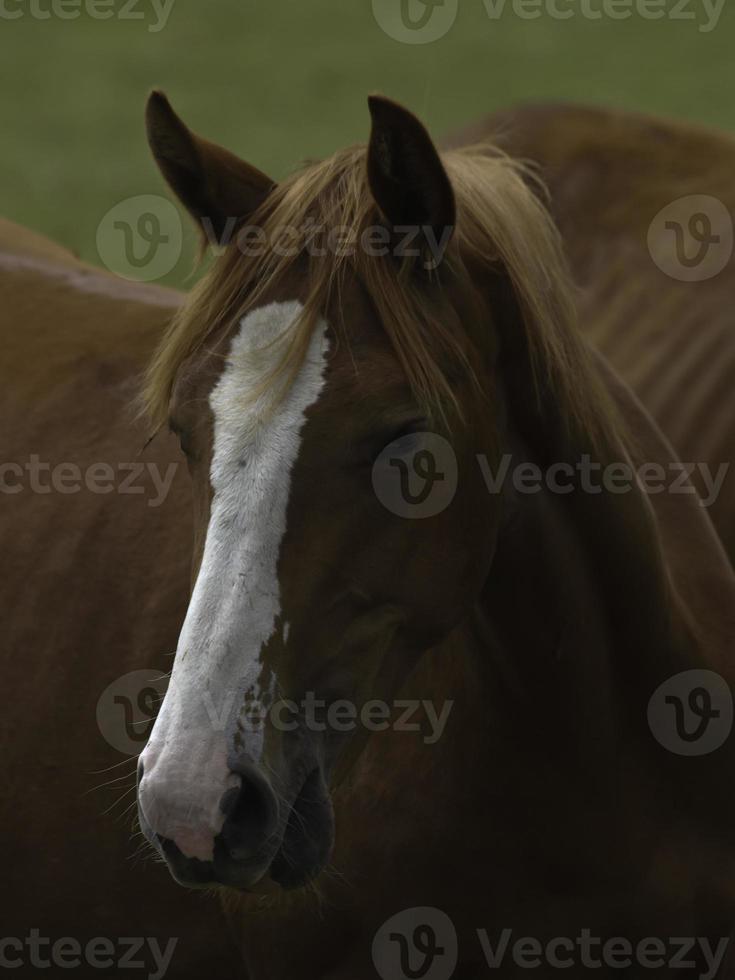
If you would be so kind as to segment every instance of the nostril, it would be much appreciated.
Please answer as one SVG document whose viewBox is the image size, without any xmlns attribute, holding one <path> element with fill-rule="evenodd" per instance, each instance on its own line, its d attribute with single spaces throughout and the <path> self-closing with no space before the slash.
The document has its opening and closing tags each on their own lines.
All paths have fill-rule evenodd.
<svg viewBox="0 0 735 980">
<path fill-rule="evenodd" d="M 262 836 L 262 831 L 266 828 L 270 818 L 270 810 L 266 796 L 253 782 L 245 780 L 230 812 L 230 820 L 236 824 L 244 835 L 257 837 Z"/>
<path fill-rule="evenodd" d="M 220 802 L 220 809 L 226 818 L 230 817 L 236 807 L 241 794 L 242 786 L 230 788 L 223 796 Z"/>
<path fill-rule="evenodd" d="M 263 850 L 276 829 L 278 816 L 277 800 L 268 783 L 261 777 L 253 773 L 241 774 L 241 786 L 230 789 L 223 797 L 220 803 L 220 807 L 226 818 L 220 835 L 231 859 L 242 861 L 253 857 Z"/>
</svg>

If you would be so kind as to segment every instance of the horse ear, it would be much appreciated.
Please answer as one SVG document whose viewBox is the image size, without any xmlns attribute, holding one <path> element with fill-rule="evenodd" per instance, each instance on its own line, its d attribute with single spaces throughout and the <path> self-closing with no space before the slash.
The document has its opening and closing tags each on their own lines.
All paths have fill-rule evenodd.
<svg viewBox="0 0 735 980">
<path fill-rule="evenodd" d="M 153 91 L 149 97 L 146 108 L 146 126 L 149 145 L 157 164 L 168 184 L 181 202 L 201 225 L 205 235 L 214 234 L 219 242 L 230 221 L 230 231 L 233 221 L 250 216 L 264 200 L 275 183 L 261 172 L 225 149 L 194 134 L 175 113 L 163 92 Z"/>
<path fill-rule="evenodd" d="M 372 126 L 367 155 L 368 179 L 374 199 L 390 224 L 419 227 L 431 226 L 437 238 L 454 226 L 456 217 L 454 194 L 449 179 L 435 147 L 426 129 L 414 115 L 398 104 L 381 96 L 373 95 L 368 98 Z"/>
</svg>

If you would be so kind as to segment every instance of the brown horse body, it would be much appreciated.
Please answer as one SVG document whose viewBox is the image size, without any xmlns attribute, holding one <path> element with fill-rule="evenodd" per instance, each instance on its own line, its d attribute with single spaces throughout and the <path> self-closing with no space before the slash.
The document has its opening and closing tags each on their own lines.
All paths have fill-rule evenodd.
<svg viewBox="0 0 735 980">
<path fill-rule="evenodd" d="M 728 134 L 689 124 L 607 109 L 541 104 L 500 112 L 454 136 L 451 143 L 461 145 L 490 138 L 509 154 L 534 162 L 551 194 L 551 210 L 560 228 L 579 293 L 579 323 L 593 342 L 636 393 L 684 462 L 706 462 L 714 469 L 725 463 L 730 467 L 724 487 L 708 511 L 731 558 L 735 563 L 735 426 L 732 394 L 735 371 L 735 328 L 729 302 L 735 288 L 735 262 L 729 260 L 716 276 L 688 283 L 666 274 L 654 261 L 648 246 L 649 228 L 661 210 L 679 199 L 705 195 L 720 201 L 731 215 L 735 210 L 735 140 Z M 688 248 L 695 253 L 696 240 Z"/>
<path fill-rule="evenodd" d="M 735 871 L 728 745 L 704 761 L 662 756 L 645 727 L 645 705 L 657 682 L 687 667 L 705 665 L 732 681 L 733 577 L 706 514 L 690 495 L 651 497 L 649 506 L 636 495 L 618 500 L 527 498 L 524 522 L 501 538 L 482 597 L 471 617 L 424 654 L 401 693 L 455 705 L 445 735 L 435 746 L 395 732 L 371 738 L 333 795 L 338 835 L 330 869 L 319 878 L 319 900 L 309 891 L 226 898 L 252 978 L 372 979 L 371 938 L 389 916 L 413 906 L 435 906 L 449 915 L 457 929 L 462 957 L 457 978 L 487 975 L 476 930 L 487 929 L 492 944 L 507 925 L 517 937 L 576 937 L 583 928 L 603 936 L 730 936 L 735 915 Z M 1 825 L 12 828 L 7 935 L 23 935 L 30 923 L 52 936 L 178 936 L 172 976 L 229 975 L 226 941 L 209 904 L 181 891 L 156 868 L 131 866 L 128 827 L 100 814 L 106 805 L 84 791 L 110 776 L 89 776 L 118 762 L 94 722 L 97 698 L 112 680 L 141 666 L 167 669 L 185 608 L 190 556 L 190 496 L 182 473 L 161 508 L 150 508 L 151 486 L 141 496 L 18 492 L 5 500 L 4 598 L 8 610 L 6 679 L 18 720 L 6 714 L 3 753 L 12 774 Z M 16 230 L 7 228 L 1 284 L 11 358 L 3 394 L 10 460 L 75 461 L 82 465 L 138 459 L 146 436 L 129 421 L 135 380 L 179 298 L 169 292 L 123 285 L 43 243 L 16 247 Z M 617 228 L 615 278 L 604 260 L 608 226 L 590 221 L 597 176 L 578 211 L 579 180 L 566 179 L 563 135 L 553 150 L 517 134 L 513 152 L 557 164 L 548 170 L 556 212 L 585 292 L 580 302 L 582 324 L 637 391 L 681 454 L 694 460 L 729 461 L 733 456 L 718 374 L 702 443 L 687 423 L 703 405 L 688 409 L 685 396 L 710 387 L 683 387 L 669 421 L 662 398 L 646 397 L 653 370 L 636 374 L 634 354 L 616 354 L 613 309 L 624 319 L 629 352 L 639 335 L 651 366 L 670 335 L 651 323 L 650 291 L 674 290 L 697 316 L 707 308 L 719 342 L 725 346 L 722 293 L 660 279 L 644 284 L 638 237 L 645 221 Z M 637 436 L 640 460 L 669 462 L 671 451 L 627 390 L 600 360 L 599 376 Z M 162 466 L 181 458 L 169 440 L 158 437 L 141 458 Z M 686 358 L 683 333 L 663 357 L 662 380 Z M 731 547 L 727 493 L 712 510 L 724 540 Z M 650 654 L 667 629 L 680 639 L 659 662 Z M 630 187 L 658 186 L 661 174 L 635 169 Z M 535 448 L 523 432 L 514 434 L 513 451 L 533 456 Z M 625 290 L 638 274 L 640 286 L 624 305 Z M 502 976 L 524 976 L 525 970 L 506 964 Z M 646 140 L 633 121 L 635 147 Z M 675 327 L 678 299 L 665 321 Z M 585 149 L 574 159 L 584 171 Z"/>
<path fill-rule="evenodd" d="M 149 667 L 167 671 L 188 592 L 191 543 L 190 491 L 182 473 L 178 474 L 162 507 L 148 506 L 158 495 L 147 472 L 133 482 L 128 493 L 118 491 L 132 471 L 120 472 L 119 465 L 151 461 L 165 470 L 180 458 L 176 447 L 163 438 L 142 454 L 147 435 L 133 424 L 130 408 L 141 369 L 180 298 L 174 291 L 130 284 L 85 265 L 67 251 L 6 221 L 0 227 L 0 305 L 3 328 L 3 460 L 25 466 L 38 456 L 37 474 L 3 471 L 3 661 L 5 700 L 0 739 L 5 784 L 0 807 L 6 855 L 1 917 L 3 936 L 26 939 L 33 928 L 52 942 L 70 936 L 83 944 L 95 937 L 155 937 L 164 949 L 170 937 L 177 937 L 173 976 L 194 977 L 211 968 L 217 976 L 235 975 L 226 931 L 213 904 L 180 890 L 133 858 L 137 849 L 130 806 L 135 764 L 106 742 L 96 722 L 97 701 L 107 686 L 131 670 Z M 114 491 L 75 490 L 75 473 L 49 469 L 62 464 L 76 464 L 85 475 L 93 465 L 108 464 L 115 469 Z M 100 976 L 100 967 L 74 969 L 76 975 Z M 35 975 L 26 947 L 22 975 Z M 39 959 L 50 960 L 48 944 Z"/>
</svg>

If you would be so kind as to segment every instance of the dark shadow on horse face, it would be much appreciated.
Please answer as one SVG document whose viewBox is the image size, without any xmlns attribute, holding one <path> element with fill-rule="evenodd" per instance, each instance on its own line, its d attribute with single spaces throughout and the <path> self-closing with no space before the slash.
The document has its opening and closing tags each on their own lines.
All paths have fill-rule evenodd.
<svg viewBox="0 0 735 980">
<path fill-rule="evenodd" d="M 498 398 L 490 388 L 483 392 L 454 364 L 441 364 L 455 398 L 429 407 L 417 396 L 366 285 L 355 275 L 343 278 L 339 294 L 320 306 L 294 371 L 283 388 L 273 382 L 273 371 L 309 300 L 311 284 L 305 266 L 295 261 L 289 275 L 263 291 L 240 320 L 213 333 L 179 370 L 170 407 L 171 423 L 187 453 L 196 499 L 196 576 L 167 694 L 139 768 L 139 809 L 142 830 L 164 856 L 175 878 L 188 886 L 216 882 L 234 888 L 299 887 L 327 865 L 335 836 L 331 791 L 358 758 L 364 741 L 391 727 L 397 697 L 422 699 L 426 692 L 411 689 L 411 673 L 420 655 L 441 640 L 468 615 L 488 573 L 499 519 L 499 501 L 489 503 L 477 453 L 494 462 L 498 454 Z M 374 104 L 374 130 L 368 155 L 372 193 L 382 197 L 382 213 L 404 220 L 407 199 L 420 212 L 415 219 L 430 228 L 453 222 L 451 187 L 424 129 L 402 109 Z M 429 308 L 481 376 L 491 355 L 472 346 L 469 334 L 490 326 L 490 306 L 469 284 L 415 270 L 411 290 Z M 211 149 L 191 149 L 177 122 L 172 135 L 152 141 L 178 157 L 162 168 L 176 189 L 176 175 L 211 155 Z M 403 148 L 416 171 L 405 194 L 396 187 L 397 176 L 380 168 L 395 166 Z M 206 214 L 207 202 L 191 205 L 191 173 L 181 195 L 198 216 Z M 242 177 L 251 189 L 255 179 L 249 171 Z"/>
</svg>

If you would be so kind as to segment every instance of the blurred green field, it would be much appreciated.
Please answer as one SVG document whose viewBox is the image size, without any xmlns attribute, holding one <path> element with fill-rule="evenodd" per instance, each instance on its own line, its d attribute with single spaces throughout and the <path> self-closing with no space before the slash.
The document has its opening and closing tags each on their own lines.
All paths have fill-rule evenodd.
<svg viewBox="0 0 735 980">
<path fill-rule="evenodd" d="M 408 104 L 439 134 L 495 108 L 522 100 L 560 99 L 602 103 L 680 116 L 735 130 L 735 4 L 726 5 L 716 29 L 704 32 L 706 0 L 680 0 L 694 20 L 647 20 L 635 13 L 627 19 L 555 19 L 546 13 L 532 21 L 521 18 L 508 6 L 500 19 L 491 20 L 482 0 L 459 0 L 456 21 L 444 37 L 428 44 L 405 44 L 388 36 L 379 26 L 369 0 L 175 0 L 166 25 L 158 31 L 150 0 L 136 0 L 144 19 L 38 18 L 31 15 L 27 0 L 1 0 L 2 11 L 23 14 L 12 19 L 0 13 L 0 133 L 0 213 L 63 242 L 87 260 L 99 262 L 95 241 L 98 222 L 115 203 L 135 194 L 162 193 L 163 185 L 149 157 L 142 124 L 143 103 L 150 87 L 161 86 L 190 126 L 231 148 L 277 178 L 306 158 L 323 155 L 346 143 L 364 139 L 369 128 L 365 94 L 376 89 Z M 183 284 L 192 263 L 189 250 L 164 281 Z M 561 8 L 578 8 L 581 0 L 556 0 Z M 653 0 L 673 9 L 677 0 Z"/>
</svg>

